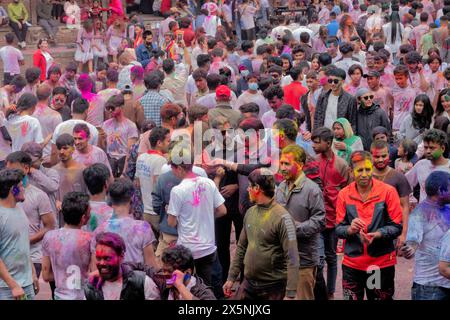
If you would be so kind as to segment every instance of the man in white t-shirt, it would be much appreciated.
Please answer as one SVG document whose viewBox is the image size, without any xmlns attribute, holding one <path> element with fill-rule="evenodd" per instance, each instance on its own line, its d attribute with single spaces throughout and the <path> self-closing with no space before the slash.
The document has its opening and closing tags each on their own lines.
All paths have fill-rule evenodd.
<svg viewBox="0 0 450 320">
<path fill-rule="evenodd" d="M 44 140 L 42 134 L 42 129 L 38 120 L 32 116 L 36 108 L 38 100 L 32 93 L 25 93 L 18 100 L 15 114 L 9 116 L 5 124 L 5 126 L 12 140 L 12 152 L 21 150 L 22 145 L 28 142 L 35 142 L 39 144 L 44 144 Z"/>
<path fill-rule="evenodd" d="M 4 79 L 3 81 L 4 85 L 9 84 L 12 79 L 15 75 L 20 75 L 20 65 L 24 65 L 25 63 L 23 55 L 21 51 L 13 46 L 14 38 L 14 33 L 6 33 L 5 38 L 7 45 L 0 49 L 0 58 L 2 59 L 4 72 Z"/>
<path fill-rule="evenodd" d="M 214 182 L 207 178 L 197 176 L 192 171 L 194 160 L 194 155 L 189 148 L 181 144 L 175 146 L 171 152 L 170 162 L 173 174 L 178 178 L 182 180 L 180 184 L 176 186 L 171 190 L 168 211 L 168 225 L 172 227 L 177 227 L 178 235 L 177 244 L 185 246 L 192 251 L 197 274 L 204 280 L 207 285 L 212 285 L 212 272 L 217 253 L 217 248 L 215 242 L 215 218 L 223 216 L 227 213 L 224 203 L 225 201 Z"/>
<path fill-rule="evenodd" d="M 255 27 L 255 13 L 259 10 L 260 6 L 259 2 L 256 0 L 256 6 L 252 5 L 254 4 L 248 0 L 243 0 L 241 5 L 239 5 L 239 11 L 241 20 L 242 36 L 242 40 L 256 40 Z"/>
<path fill-rule="evenodd" d="M 87 116 L 87 111 L 89 107 L 89 103 L 84 98 L 78 98 L 73 101 L 72 106 L 72 119 L 65 121 L 61 123 L 55 128 L 51 141 L 52 145 L 51 150 L 51 164 L 55 165 L 58 161 L 58 152 L 56 146 L 56 142 L 59 136 L 66 133 L 72 135 L 74 126 L 80 123 L 86 124 L 90 131 L 89 144 L 96 146 L 98 145 L 99 134 L 97 128 L 91 124 L 85 121 Z"/>
<path fill-rule="evenodd" d="M 415 164 L 413 168 L 408 171 L 405 176 L 413 189 L 418 183 L 420 186 L 420 196 L 419 203 L 425 200 L 427 196 L 425 190 L 425 182 L 429 175 L 434 171 L 444 171 L 450 173 L 450 160 L 443 156 L 447 143 L 447 136 L 443 131 L 435 129 L 431 129 L 424 135 L 423 140 L 425 155 L 426 159 L 422 159 Z"/>
<path fill-rule="evenodd" d="M 151 194 L 154 186 L 161 172 L 163 165 L 167 163 L 167 161 L 163 154 L 168 152 L 170 141 L 170 130 L 162 127 L 155 127 L 150 133 L 149 138 L 151 149 L 139 156 L 136 163 L 136 173 L 135 178 L 137 187 L 140 187 L 144 205 L 144 220 L 150 223 L 157 238 L 158 238 L 159 230 L 160 217 L 158 213 L 154 212 L 152 204 L 152 198 Z"/>
</svg>

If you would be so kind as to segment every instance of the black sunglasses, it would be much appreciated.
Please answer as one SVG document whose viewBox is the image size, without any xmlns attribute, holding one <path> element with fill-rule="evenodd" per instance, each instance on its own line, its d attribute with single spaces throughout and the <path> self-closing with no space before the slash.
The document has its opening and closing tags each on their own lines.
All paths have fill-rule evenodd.
<svg viewBox="0 0 450 320">
<path fill-rule="evenodd" d="M 107 106 L 109 107 L 105 107 L 106 111 L 110 111 L 110 112 L 115 110 L 116 107 L 112 106 Z"/>
<path fill-rule="evenodd" d="M 373 100 L 374 96 L 375 95 L 368 95 L 370 96 L 366 96 L 362 97 L 363 99 L 367 101 L 367 100 L 371 99 L 369 100 Z"/>
<path fill-rule="evenodd" d="M 335 83 L 333 84 L 337 84 L 341 81 L 338 79 L 328 79 L 328 83 L 330 84 Z"/>
</svg>

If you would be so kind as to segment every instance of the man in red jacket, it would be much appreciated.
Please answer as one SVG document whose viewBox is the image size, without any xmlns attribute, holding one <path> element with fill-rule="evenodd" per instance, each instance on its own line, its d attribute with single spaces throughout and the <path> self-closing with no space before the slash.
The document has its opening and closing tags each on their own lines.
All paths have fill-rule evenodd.
<svg viewBox="0 0 450 320">
<path fill-rule="evenodd" d="M 333 300 L 334 296 L 337 272 L 337 257 L 336 253 L 337 239 L 335 230 L 336 216 L 336 205 L 338 194 L 351 180 L 349 168 L 345 160 L 335 155 L 331 148 L 334 135 L 331 129 L 324 127 L 319 127 L 314 130 L 312 134 L 313 148 L 317 155 L 316 160 L 318 163 L 319 174 L 322 182 L 326 214 L 326 228 L 321 234 L 322 239 L 325 251 L 325 260 L 327 264 L 327 290 L 328 298 Z"/>
<path fill-rule="evenodd" d="M 398 194 L 395 188 L 383 182 L 373 178 L 373 167 L 371 154 L 365 151 L 355 151 L 351 156 L 350 160 L 354 175 L 355 181 L 341 191 L 338 196 L 336 211 L 336 233 L 339 238 L 345 239 L 344 256 L 342 269 L 343 275 L 342 281 L 344 300 L 363 300 L 366 293 L 368 300 L 392 300 L 395 291 L 394 284 L 396 257 L 396 252 L 394 241 L 402 232 L 402 211 Z"/>
</svg>

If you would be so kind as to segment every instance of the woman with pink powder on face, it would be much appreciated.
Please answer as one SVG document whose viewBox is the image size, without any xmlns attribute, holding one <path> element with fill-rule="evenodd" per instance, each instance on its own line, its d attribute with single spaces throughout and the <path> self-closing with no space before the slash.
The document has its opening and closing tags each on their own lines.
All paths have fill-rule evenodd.
<svg viewBox="0 0 450 320">
<path fill-rule="evenodd" d="M 81 94 L 82 98 L 86 99 L 89 103 L 89 107 L 86 121 L 97 127 L 101 127 L 103 123 L 104 119 L 104 108 L 105 102 L 102 97 L 92 92 L 92 88 L 93 84 L 88 74 L 81 74 L 77 81 L 77 86 Z"/>
</svg>

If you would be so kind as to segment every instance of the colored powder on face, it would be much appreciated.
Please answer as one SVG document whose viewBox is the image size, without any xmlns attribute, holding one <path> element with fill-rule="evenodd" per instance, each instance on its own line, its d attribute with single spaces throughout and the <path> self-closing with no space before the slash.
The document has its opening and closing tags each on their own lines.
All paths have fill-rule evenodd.
<svg viewBox="0 0 450 320">
<path fill-rule="evenodd" d="M 437 150 L 432 153 L 432 155 L 433 159 L 437 160 L 438 159 L 442 156 L 443 152 L 443 151 L 441 148 Z"/>
<path fill-rule="evenodd" d="M 357 171 L 363 168 L 370 168 L 369 176 L 371 176 L 371 174 L 373 170 L 373 166 L 370 160 L 365 160 L 363 164 L 356 165 L 353 171 L 354 173 L 355 178 L 357 178 L 363 174 L 364 173 L 360 173 Z M 364 169 L 363 172 L 365 171 Z"/>
</svg>

